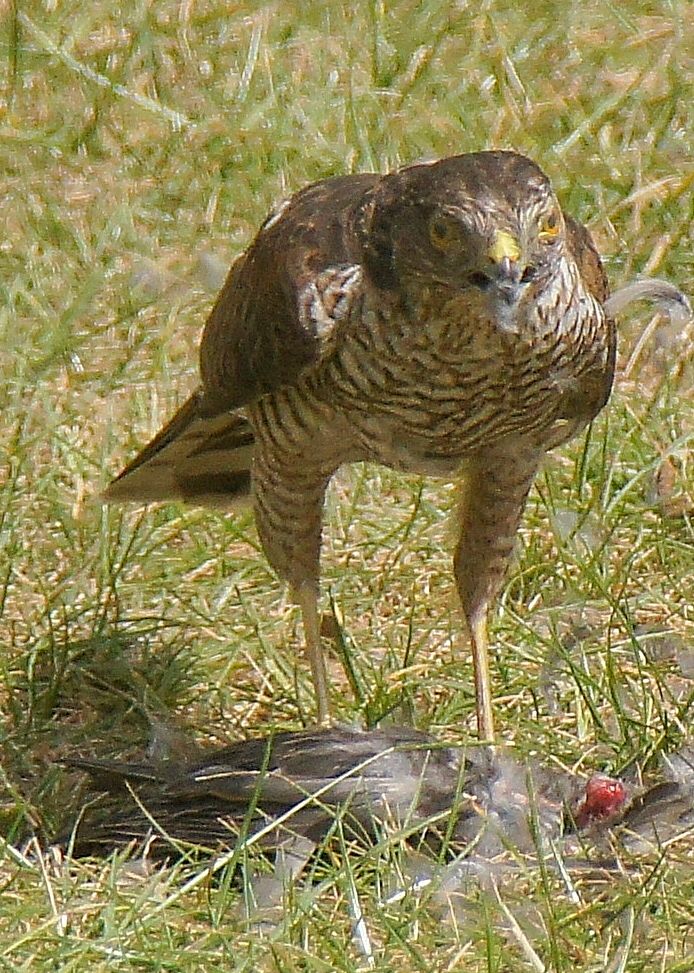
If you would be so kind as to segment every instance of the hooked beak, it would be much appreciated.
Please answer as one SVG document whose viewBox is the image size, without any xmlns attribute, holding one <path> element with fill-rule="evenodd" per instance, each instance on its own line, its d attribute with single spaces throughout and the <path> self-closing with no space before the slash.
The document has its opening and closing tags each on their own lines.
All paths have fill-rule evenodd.
<svg viewBox="0 0 694 973">
<path fill-rule="evenodd" d="M 488 282 L 509 305 L 516 302 L 529 278 L 528 269 L 522 259 L 522 252 L 518 240 L 510 233 L 500 230 L 496 234 L 493 242 L 487 251 L 487 256 L 490 262 L 487 274 Z"/>
</svg>

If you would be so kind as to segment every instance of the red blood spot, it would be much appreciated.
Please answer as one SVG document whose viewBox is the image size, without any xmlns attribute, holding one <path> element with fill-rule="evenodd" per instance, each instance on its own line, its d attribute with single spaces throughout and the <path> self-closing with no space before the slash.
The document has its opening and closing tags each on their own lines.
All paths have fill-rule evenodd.
<svg viewBox="0 0 694 973">
<path fill-rule="evenodd" d="M 612 817 L 619 812 L 625 803 L 627 796 L 626 788 L 620 780 L 603 775 L 595 775 L 586 783 L 585 797 L 578 807 L 574 816 L 577 827 L 582 828 L 595 821 L 603 821 Z"/>
</svg>

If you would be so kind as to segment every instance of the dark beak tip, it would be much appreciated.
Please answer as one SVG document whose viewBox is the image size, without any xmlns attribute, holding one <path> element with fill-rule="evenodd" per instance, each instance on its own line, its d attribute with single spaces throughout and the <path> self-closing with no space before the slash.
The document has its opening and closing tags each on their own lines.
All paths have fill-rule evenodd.
<svg viewBox="0 0 694 973">
<path fill-rule="evenodd" d="M 512 260 L 508 257 L 504 257 L 498 266 L 499 268 L 499 277 L 500 281 L 515 285 L 520 283 L 524 269 L 518 260 Z"/>
</svg>

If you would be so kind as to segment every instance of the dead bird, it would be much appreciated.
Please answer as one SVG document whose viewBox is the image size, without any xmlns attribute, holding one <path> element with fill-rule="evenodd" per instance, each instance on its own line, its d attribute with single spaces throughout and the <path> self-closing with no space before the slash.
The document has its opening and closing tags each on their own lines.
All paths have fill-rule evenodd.
<svg viewBox="0 0 694 973">
<path fill-rule="evenodd" d="M 271 851 L 299 836 L 317 847 L 329 833 L 338 817 L 350 836 L 367 843 L 387 833 L 429 840 L 447 841 L 455 852 L 473 846 L 477 854 L 493 857 L 511 846 L 525 854 L 536 854 L 543 839 L 578 832 L 594 835 L 616 826 L 636 844 L 657 843 L 694 824 L 694 757 L 688 750 L 671 760 L 669 778 L 646 791 L 599 773 L 584 781 L 556 770 L 525 763 L 506 753 L 479 746 L 464 748 L 442 745 L 429 735 L 405 726 L 366 730 L 339 726 L 274 734 L 212 749 L 194 748 L 181 757 L 157 755 L 135 762 L 74 757 L 60 761 L 67 767 L 85 770 L 92 789 L 106 795 L 56 840 L 74 855 L 103 855 L 131 843 L 156 858 L 173 857 L 192 846 L 213 851 L 234 847 L 240 839 Z"/>
<path fill-rule="evenodd" d="M 392 820 L 421 822 L 451 810 L 452 799 L 461 786 L 464 762 L 458 749 L 440 746 L 427 735 L 410 728 L 362 729 L 336 726 L 293 732 L 282 732 L 205 751 L 180 759 L 147 758 L 141 762 L 76 758 L 64 759 L 63 764 L 88 772 L 92 787 L 109 795 L 104 805 L 79 823 L 71 837 L 73 854 L 102 854 L 128 842 L 149 841 L 149 853 L 170 855 L 176 843 L 214 848 L 233 846 L 242 831 L 264 847 L 272 847 L 296 834 L 318 843 L 329 829 L 337 813 L 343 813 L 353 831 L 373 836 L 375 823 L 387 816 Z M 65 845 L 67 836 L 57 842 Z"/>
</svg>

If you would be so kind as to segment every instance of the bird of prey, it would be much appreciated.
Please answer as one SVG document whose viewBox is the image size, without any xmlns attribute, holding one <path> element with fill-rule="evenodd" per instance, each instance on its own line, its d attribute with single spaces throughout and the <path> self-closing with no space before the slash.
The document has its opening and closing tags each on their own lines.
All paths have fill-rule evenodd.
<svg viewBox="0 0 694 973">
<path fill-rule="evenodd" d="M 458 541 L 454 556 L 455 579 L 472 642 L 479 735 L 486 741 L 494 738 L 487 635 L 488 614 L 503 580 L 528 493 L 544 453 L 580 432 L 604 406 L 612 389 L 616 330 L 605 308 L 609 285 L 587 229 L 562 210 L 545 174 L 531 160 L 511 151 L 487 151 L 455 156 L 381 175 L 359 174 L 325 179 L 298 192 L 269 216 L 246 251 L 234 263 L 206 325 L 200 349 L 201 386 L 105 492 L 109 501 L 151 501 L 174 499 L 225 506 L 251 496 L 261 544 L 274 570 L 288 583 L 301 609 L 320 722 L 329 719 L 329 691 L 321 646 L 318 606 L 323 497 L 332 474 L 344 463 L 374 461 L 400 471 L 462 480 Z"/>
</svg>

